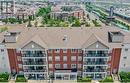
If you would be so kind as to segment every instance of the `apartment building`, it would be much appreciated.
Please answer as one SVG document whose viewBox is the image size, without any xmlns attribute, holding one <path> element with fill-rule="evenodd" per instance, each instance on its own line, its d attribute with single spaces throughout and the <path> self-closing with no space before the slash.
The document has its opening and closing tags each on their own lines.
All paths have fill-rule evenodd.
<svg viewBox="0 0 130 83">
<path fill-rule="evenodd" d="M 0 65 L 1 71 L 2 72 L 9 72 L 17 74 L 24 74 L 27 79 L 38 79 L 36 80 L 46 79 L 51 75 L 53 75 L 55 80 L 76 80 L 78 76 L 84 77 L 88 76 L 94 79 L 101 79 L 105 77 L 114 73 L 117 73 L 121 71 L 129 71 L 129 63 L 126 63 L 129 60 L 124 60 L 124 56 L 129 56 L 129 47 L 127 44 L 130 40 L 130 36 L 129 38 L 130 33 L 122 30 L 115 27 L 112 27 L 104 26 L 100 28 L 93 28 L 95 27 L 87 28 L 35 28 L 18 27 L 13 27 L 8 30 L 7 32 L 1 33 L 0 34 L 0 42 L 1 48 L 0 55 L 0 61 L 1 63 L 4 59 L 5 64 Z M 4 52 L 5 59 L 2 58 L 3 54 L 1 54 L 3 52 L 3 48 L 5 53 Z M 124 64 L 125 62 L 125 67 L 124 68 Z"/>
<path fill-rule="evenodd" d="M 124 45 L 123 43 L 122 53 L 121 51 L 122 55 L 121 53 L 122 57 L 121 55 L 120 60 L 119 71 L 121 72 L 122 71 L 126 72 L 130 72 L 130 63 L 129 65 L 130 61 L 129 62 L 130 58 L 130 43 L 125 43 Z"/>
<path fill-rule="evenodd" d="M 50 15 L 51 17 L 57 19 L 65 19 L 65 21 L 68 17 L 73 16 L 77 18 L 83 19 L 85 15 L 85 13 L 83 9 L 84 8 L 79 7 L 81 6 L 75 5 L 55 5 L 57 6 L 53 6 L 51 10 L 53 11 L 50 13 Z"/>
</svg>

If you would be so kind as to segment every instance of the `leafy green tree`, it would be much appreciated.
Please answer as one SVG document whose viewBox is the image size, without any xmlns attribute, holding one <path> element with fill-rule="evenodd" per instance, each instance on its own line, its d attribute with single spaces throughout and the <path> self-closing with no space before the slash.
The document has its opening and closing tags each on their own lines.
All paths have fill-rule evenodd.
<svg viewBox="0 0 130 83">
<path fill-rule="evenodd" d="M 76 19 L 74 23 L 73 25 L 72 23 L 72 27 L 80 27 L 81 25 L 80 21 L 78 20 L 80 19 Z"/>
<path fill-rule="evenodd" d="M 51 12 L 51 6 L 46 7 L 40 8 L 37 14 L 37 16 L 43 16 Z"/>
</svg>

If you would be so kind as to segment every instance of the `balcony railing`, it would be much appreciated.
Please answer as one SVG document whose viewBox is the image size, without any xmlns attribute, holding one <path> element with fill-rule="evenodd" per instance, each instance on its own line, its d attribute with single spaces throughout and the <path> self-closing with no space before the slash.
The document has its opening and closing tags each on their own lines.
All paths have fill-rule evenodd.
<svg viewBox="0 0 130 83">
<path fill-rule="evenodd" d="M 106 65 L 108 63 L 105 61 L 99 61 L 101 62 L 97 61 L 95 62 L 89 61 L 85 62 L 84 61 L 84 65 Z"/>
<path fill-rule="evenodd" d="M 93 69 L 89 70 L 91 69 L 87 69 L 83 71 L 86 72 L 106 72 L 108 70 L 104 69 Z"/>
<path fill-rule="evenodd" d="M 24 70 L 24 72 L 46 72 L 48 70 L 44 69 L 42 70 Z"/>
<path fill-rule="evenodd" d="M 85 56 L 83 57 L 108 57 L 108 53 L 99 54 L 95 53 L 87 53 L 83 55 Z"/>
<path fill-rule="evenodd" d="M 23 65 L 46 65 L 46 62 L 23 62 Z"/>
<path fill-rule="evenodd" d="M 22 57 L 46 57 L 46 54 L 22 54 Z"/>
</svg>

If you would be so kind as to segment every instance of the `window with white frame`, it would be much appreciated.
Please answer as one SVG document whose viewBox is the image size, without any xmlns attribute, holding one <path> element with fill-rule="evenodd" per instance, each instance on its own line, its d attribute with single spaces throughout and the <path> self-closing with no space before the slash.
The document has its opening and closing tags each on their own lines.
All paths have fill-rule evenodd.
<svg viewBox="0 0 130 83">
<path fill-rule="evenodd" d="M 82 68 L 82 64 L 78 64 L 78 68 Z"/>
<path fill-rule="evenodd" d="M 80 49 L 79 48 L 78 53 L 82 53 L 82 50 Z"/>
<path fill-rule="evenodd" d="M 67 49 L 63 49 L 63 53 L 67 53 Z"/>
<path fill-rule="evenodd" d="M 76 53 L 77 51 L 77 49 L 71 49 L 71 53 Z"/>
<path fill-rule="evenodd" d="M 60 53 L 60 49 L 55 49 L 55 53 Z"/>
<path fill-rule="evenodd" d="M 52 56 L 49 56 L 48 59 L 48 61 L 52 61 Z"/>
<path fill-rule="evenodd" d="M 19 53 L 20 53 L 21 49 L 16 49 L 16 52 Z"/>
<path fill-rule="evenodd" d="M 18 64 L 18 67 L 21 68 L 22 68 L 22 64 Z"/>
<path fill-rule="evenodd" d="M 71 56 L 71 61 L 76 61 L 76 56 Z"/>
<path fill-rule="evenodd" d="M 22 60 L 21 56 L 17 56 L 17 60 L 19 61 L 23 61 Z"/>
<path fill-rule="evenodd" d="M 67 56 L 63 56 L 63 61 L 67 61 Z"/>
<path fill-rule="evenodd" d="M 66 68 L 64 69 L 68 68 L 68 65 L 67 64 L 63 64 L 63 68 Z"/>
<path fill-rule="evenodd" d="M 76 64 L 71 64 L 71 68 L 76 68 L 77 67 Z"/>
<path fill-rule="evenodd" d="M 53 64 L 49 64 L 49 68 L 53 68 Z"/>
<path fill-rule="evenodd" d="M 55 61 L 60 61 L 60 56 L 55 56 Z"/>
<path fill-rule="evenodd" d="M 78 61 L 82 61 L 82 56 L 78 56 Z"/>
<path fill-rule="evenodd" d="M 59 64 L 55 64 L 55 68 L 58 69 L 60 69 L 61 65 Z"/>
</svg>

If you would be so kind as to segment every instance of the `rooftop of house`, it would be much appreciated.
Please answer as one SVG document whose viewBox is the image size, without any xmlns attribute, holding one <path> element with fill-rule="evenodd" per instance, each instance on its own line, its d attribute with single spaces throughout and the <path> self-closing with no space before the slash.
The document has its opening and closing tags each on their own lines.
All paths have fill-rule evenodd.
<svg viewBox="0 0 130 83">
<path fill-rule="evenodd" d="M 130 32 L 126 31 L 123 30 L 115 27 L 105 26 L 104 26 L 100 28 L 92 28 L 94 27 L 88 28 L 83 27 L 81 28 L 77 27 L 73 28 L 62 28 L 64 27 L 58 28 L 54 27 L 46 28 L 33 28 L 35 27 L 28 28 L 24 26 L 9 26 L 12 28 L 9 28 L 8 32 L 20 32 L 20 34 L 18 34 L 17 41 L 13 43 L 6 43 L 4 44 L 8 47 L 6 48 L 21 48 L 30 42 L 34 42 L 45 48 L 51 48 L 49 49 L 58 48 L 86 48 L 91 45 L 95 43 L 96 42 L 100 42 L 104 45 L 110 48 L 118 48 L 122 47 L 123 43 L 130 43 Z M 123 42 L 119 43 L 112 43 L 108 41 L 108 32 L 112 32 L 119 33 L 119 32 L 124 35 L 124 39 Z M 0 42 L 3 42 L 4 40 L 4 36 L 5 32 L 1 33 L 0 34 Z"/>
</svg>

